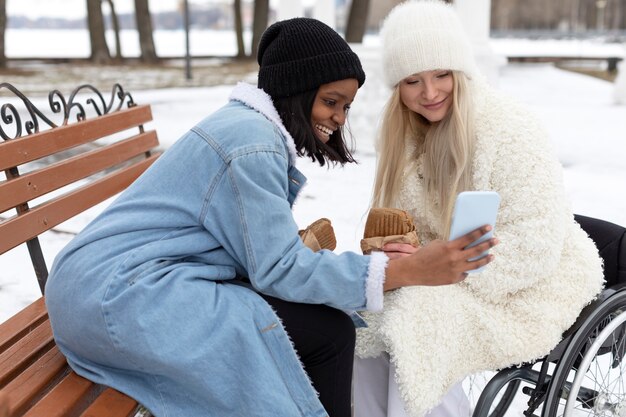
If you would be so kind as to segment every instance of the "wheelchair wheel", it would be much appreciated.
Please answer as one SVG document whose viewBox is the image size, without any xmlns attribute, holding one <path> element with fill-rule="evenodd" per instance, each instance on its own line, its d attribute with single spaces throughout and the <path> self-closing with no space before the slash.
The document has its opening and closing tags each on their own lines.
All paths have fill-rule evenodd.
<svg viewBox="0 0 626 417">
<path fill-rule="evenodd" d="M 490 412 L 489 417 L 503 417 L 509 409 L 519 389 L 521 384 L 521 380 L 515 380 L 508 383 L 504 392 L 497 405 Z"/>
<path fill-rule="evenodd" d="M 477 402 L 476 401 L 472 402 L 474 406 L 472 416 L 475 417 L 504 417 L 506 414 L 521 384 L 521 380 L 512 380 L 489 397 L 485 397 L 481 396 Z"/>
<path fill-rule="evenodd" d="M 626 290 L 614 294 L 599 305 L 584 321 L 579 329 L 574 335 L 554 370 L 544 405 L 542 417 L 612 416 L 626 417 L 626 362 L 624 356 L 626 349 Z"/>
<path fill-rule="evenodd" d="M 511 408 L 514 414 L 525 408 L 527 402 L 524 396 L 516 395 L 521 392 L 527 395 L 524 391 L 523 386 L 536 386 L 540 372 L 534 369 L 532 364 L 527 364 L 519 367 L 512 367 L 501 370 L 494 375 L 490 375 L 489 383 L 484 383 L 479 386 L 475 383 L 470 383 L 469 387 L 477 387 L 479 396 L 477 399 L 475 393 L 466 388 L 466 392 L 472 408 L 472 417 L 503 417 L 511 414 Z M 482 380 L 486 381 L 483 375 Z"/>
</svg>

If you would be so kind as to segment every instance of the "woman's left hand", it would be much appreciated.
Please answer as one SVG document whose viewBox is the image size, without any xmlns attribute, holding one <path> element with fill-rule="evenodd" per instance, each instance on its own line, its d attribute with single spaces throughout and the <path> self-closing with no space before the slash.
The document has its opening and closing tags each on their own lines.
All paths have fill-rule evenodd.
<svg viewBox="0 0 626 417">
<path fill-rule="evenodd" d="M 419 250 L 419 248 L 407 243 L 386 243 L 382 248 L 385 254 L 391 259 L 397 259 L 402 257 L 411 255 Z"/>
</svg>

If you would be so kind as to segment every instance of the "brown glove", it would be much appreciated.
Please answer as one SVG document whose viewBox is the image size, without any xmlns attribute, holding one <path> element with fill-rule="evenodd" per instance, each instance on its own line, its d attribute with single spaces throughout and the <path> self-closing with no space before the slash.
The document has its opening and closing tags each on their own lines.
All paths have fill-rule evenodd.
<svg viewBox="0 0 626 417">
<path fill-rule="evenodd" d="M 325 218 L 321 218 L 310 225 L 305 229 L 298 232 L 305 245 L 315 252 L 323 249 L 334 250 L 336 247 L 336 240 L 333 228 L 329 219 Z"/>
<path fill-rule="evenodd" d="M 361 241 L 361 249 L 364 254 L 368 254 L 375 250 L 381 250 L 384 245 L 388 243 L 407 243 L 418 247 L 419 242 L 411 216 L 404 210 L 389 208 L 372 208 L 369 213 L 366 223 L 364 233 L 364 237 Z"/>
</svg>

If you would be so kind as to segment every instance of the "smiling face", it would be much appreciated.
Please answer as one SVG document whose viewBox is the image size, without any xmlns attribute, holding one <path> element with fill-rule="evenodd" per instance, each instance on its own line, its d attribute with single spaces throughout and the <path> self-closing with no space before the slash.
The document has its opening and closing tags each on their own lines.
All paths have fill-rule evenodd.
<svg viewBox="0 0 626 417">
<path fill-rule="evenodd" d="M 323 143 L 327 143 L 334 132 L 345 124 L 348 110 L 358 91 L 358 81 L 355 79 L 346 79 L 321 85 L 316 94 L 311 111 L 311 125 L 315 134 Z"/>
<path fill-rule="evenodd" d="M 403 103 L 411 110 L 421 115 L 432 123 L 441 121 L 448 113 L 452 105 L 453 97 L 454 82 L 452 72 L 448 70 L 436 70 L 434 71 L 426 71 L 411 75 L 400 81 L 399 87 L 400 97 Z"/>
</svg>

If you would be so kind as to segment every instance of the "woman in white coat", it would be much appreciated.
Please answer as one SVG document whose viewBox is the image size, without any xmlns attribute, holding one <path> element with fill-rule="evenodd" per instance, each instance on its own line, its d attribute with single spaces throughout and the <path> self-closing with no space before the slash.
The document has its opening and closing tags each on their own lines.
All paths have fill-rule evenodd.
<svg viewBox="0 0 626 417">
<path fill-rule="evenodd" d="M 392 90 L 383 115 L 378 141 L 378 159 L 373 200 L 373 206 L 401 208 L 413 215 L 421 245 L 447 238 L 456 194 L 468 190 L 496 190 L 502 198 L 494 235 L 502 243 L 492 251 L 496 258 L 481 274 L 471 274 L 464 282 L 446 287 L 409 287 L 386 292 L 383 312 L 364 314 L 368 326 L 357 331 L 357 356 L 355 368 L 355 415 L 362 417 L 421 416 L 430 411 L 437 416 L 459 416 L 467 401 L 458 383 L 476 371 L 493 370 L 543 357 L 554 347 L 582 309 L 601 289 L 603 282 L 601 262 L 595 246 L 573 219 L 563 186 L 561 167 L 552 151 L 546 134 L 534 117 L 516 103 L 493 90 L 478 74 L 469 41 L 452 6 L 441 1 L 408 1 L 393 8 L 381 30 L 385 81 Z M 420 249 L 404 244 L 392 244 L 383 248 L 390 257 L 401 257 Z"/>
</svg>

